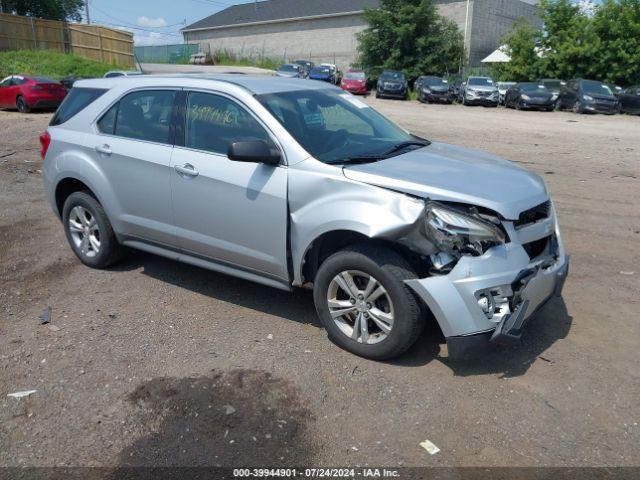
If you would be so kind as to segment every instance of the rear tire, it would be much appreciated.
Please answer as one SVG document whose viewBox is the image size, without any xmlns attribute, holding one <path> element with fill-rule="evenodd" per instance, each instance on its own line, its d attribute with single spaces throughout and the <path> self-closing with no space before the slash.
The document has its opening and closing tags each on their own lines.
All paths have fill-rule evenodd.
<svg viewBox="0 0 640 480">
<path fill-rule="evenodd" d="M 65 233 L 68 241 L 72 249 L 81 262 L 90 267 L 100 269 L 105 268 L 122 258 L 124 249 L 118 242 L 112 227 L 104 210 L 100 203 L 86 191 L 79 191 L 71 194 L 64 203 L 62 216 Z"/>
<path fill-rule="evenodd" d="M 404 280 L 417 278 L 416 274 L 405 260 L 397 253 L 383 247 L 362 244 L 349 247 L 332 255 L 321 264 L 314 282 L 314 300 L 316 309 L 330 340 L 342 348 L 362 357 L 378 360 L 393 358 L 402 354 L 418 339 L 424 325 L 418 300 L 412 291 L 404 284 Z M 350 291 L 337 287 L 344 272 L 351 281 L 343 284 L 351 286 Z M 367 294 L 367 285 L 372 278 L 377 286 Z M 378 286 L 385 292 L 376 297 L 374 293 L 379 292 Z M 380 321 L 390 316 L 391 320 L 389 324 Z"/>
<path fill-rule="evenodd" d="M 16 100 L 16 106 L 17 110 L 21 113 L 30 113 L 31 109 L 22 96 L 18 96 Z"/>
</svg>

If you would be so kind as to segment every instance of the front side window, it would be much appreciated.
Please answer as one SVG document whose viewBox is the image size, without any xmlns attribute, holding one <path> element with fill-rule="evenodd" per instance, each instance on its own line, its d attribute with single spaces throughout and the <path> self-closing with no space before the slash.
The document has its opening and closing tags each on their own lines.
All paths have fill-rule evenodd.
<svg viewBox="0 0 640 480">
<path fill-rule="evenodd" d="M 367 105 L 351 95 L 337 92 L 332 89 L 319 89 L 284 92 L 260 95 L 256 97 L 297 141 L 304 148 L 318 160 L 328 163 L 338 163 L 352 157 L 380 155 L 400 143 L 415 140 L 411 135 L 385 118 Z"/>
<path fill-rule="evenodd" d="M 112 133 L 118 136 L 140 140 L 169 144 L 171 143 L 170 134 L 170 124 L 176 92 L 167 90 L 146 90 L 128 94 L 124 97 L 98 121 L 98 128 L 104 133 Z"/>
<path fill-rule="evenodd" d="M 188 96 L 186 116 L 185 135 L 185 147 L 226 155 L 231 143 L 241 141 L 262 140 L 271 144 L 269 134 L 248 111 L 237 103 L 225 97 L 219 95 L 196 92 L 190 92 Z"/>
</svg>

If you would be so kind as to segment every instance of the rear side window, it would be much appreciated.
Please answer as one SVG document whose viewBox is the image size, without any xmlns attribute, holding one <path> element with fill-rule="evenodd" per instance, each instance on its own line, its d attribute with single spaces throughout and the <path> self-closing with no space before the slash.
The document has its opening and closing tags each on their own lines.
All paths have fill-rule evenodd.
<svg viewBox="0 0 640 480">
<path fill-rule="evenodd" d="M 117 136 L 141 140 L 168 144 L 172 143 L 170 137 L 170 127 L 176 91 L 168 90 L 146 90 L 128 94 L 118 102 L 115 117 L 115 123 L 111 130 Z M 111 123 L 112 108 L 102 117 L 98 123 L 100 130 L 108 134 Z"/>
<path fill-rule="evenodd" d="M 65 98 L 52 119 L 50 123 L 51 126 L 59 125 L 66 122 L 106 92 L 106 89 L 88 88 L 72 88 Z"/>
</svg>

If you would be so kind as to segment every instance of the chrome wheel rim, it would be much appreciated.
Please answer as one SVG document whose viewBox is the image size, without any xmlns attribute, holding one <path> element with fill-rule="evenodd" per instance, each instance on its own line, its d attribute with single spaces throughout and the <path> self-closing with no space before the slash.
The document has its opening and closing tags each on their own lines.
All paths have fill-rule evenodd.
<svg viewBox="0 0 640 480">
<path fill-rule="evenodd" d="M 81 254 L 89 258 L 94 257 L 100 252 L 100 233 L 98 225 L 94 216 L 89 210 L 81 206 L 76 206 L 70 211 L 68 223 L 72 241 Z"/>
<path fill-rule="evenodd" d="M 369 274 L 355 270 L 349 270 L 338 273 L 330 282 L 327 294 L 327 301 L 330 315 L 336 325 L 344 335 L 359 343 L 372 345 L 378 343 L 386 339 L 392 330 L 394 322 L 394 308 L 389 294 L 379 281 Z"/>
</svg>

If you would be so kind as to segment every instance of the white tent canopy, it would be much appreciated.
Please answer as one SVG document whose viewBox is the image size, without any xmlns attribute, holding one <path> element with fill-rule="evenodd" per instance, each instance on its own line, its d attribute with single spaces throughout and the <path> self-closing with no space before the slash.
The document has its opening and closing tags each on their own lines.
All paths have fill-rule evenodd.
<svg viewBox="0 0 640 480">
<path fill-rule="evenodd" d="M 488 56 L 481 61 L 483 63 L 507 63 L 511 61 L 511 57 L 506 53 L 507 47 L 506 45 L 500 47 L 493 52 Z"/>
</svg>

